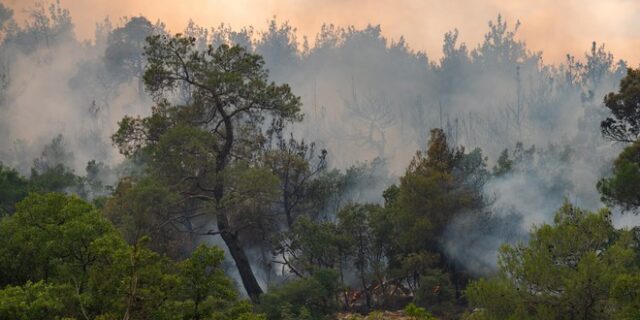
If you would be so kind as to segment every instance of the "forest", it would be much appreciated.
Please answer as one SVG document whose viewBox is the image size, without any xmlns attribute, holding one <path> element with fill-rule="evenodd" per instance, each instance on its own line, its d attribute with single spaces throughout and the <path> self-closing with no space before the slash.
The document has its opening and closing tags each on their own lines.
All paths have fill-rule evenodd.
<svg viewBox="0 0 640 320">
<path fill-rule="evenodd" d="M 21 22 L 10 7 L 0 2 L 0 319 L 241 319 L 272 320 L 314 319 L 640 319 L 640 106 L 640 72 L 593 41 L 582 56 L 567 55 L 563 63 L 550 64 L 518 38 L 519 23 L 498 16 L 488 23 L 483 42 L 472 45 L 460 42 L 458 29 L 443 34 L 442 57 L 434 60 L 402 39 L 386 39 L 379 24 L 360 28 L 324 24 L 314 39 L 299 37 L 294 26 L 274 18 L 261 27 L 201 26 L 191 22 L 177 34 L 141 15 L 97 22 L 93 41 L 78 40 L 71 13 L 58 2 L 38 2 Z"/>
</svg>

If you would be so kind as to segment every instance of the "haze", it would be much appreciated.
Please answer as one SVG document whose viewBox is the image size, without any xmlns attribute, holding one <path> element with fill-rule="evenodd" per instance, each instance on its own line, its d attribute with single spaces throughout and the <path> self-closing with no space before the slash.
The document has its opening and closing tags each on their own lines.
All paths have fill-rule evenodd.
<svg viewBox="0 0 640 320">
<path fill-rule="evenodd" d="M 635 157 L 640 151 L 640 68 L 640 0 L 394 0 L 128 0 L 0 0 L 0 319 L 21 319 L 40 314 L 53 318 L 122 318 L 329 319 L 337 312 L 382 312 L 407 307 L 407 314 L 433 313 L 438 319 L 537 319 L 541 318 L 636 319 L 640 304 L 640 161 Z M 243 310 L 268 314 L 240 316 Z"/>
<path fill-rule="evenodd" d="M 329 0 L 184 0 L 61 0 L 62 7 L 70 8 L 78 37 L 84 39 L 89 39 L 93 36 L 95 23 L 109 16 L 113 22 L 124 16 L 134 16 L 143 14 L 153 21 L 162 20 L 172 32 L 181 31 L 190 19 L 203 26 L 213 26 L 224 22 L 235 28 L 252 25 L 259 28 L 266 25 L 266 21 L 274 16 L 281 21 L 288 21 L 298 29 L 298 34 L 313 40 L 322 23 L 331 23 L 342 26 L 353 25 L 359 29 L 370 23 L 381 24 L 384 36 L 394 39 L 404 36 L 413 49 L 426 51 L 430 58 L 440 58 L 443 33 L 459 28 L 461 40 L 472 45 L 481 42 L 486 29 L 486 23 L 500 13 L 509 21 L 521 20 L 522 24 L 518 37 L 526 41 L 531 50 L 542 51 L 545 62 L 557 63 L 564 61 L 567 52 L 580 57 L 591 42 L 605 43 L 608 49 L 618 57 L 624 57 L 633 67 L 640 62 L 634 55 L 640 47 L 640 2 L 632 0 L 540 0 L 536 1 L 518 0 L 507 1 L 497 0 L 381 0 L 377 1 Z M 31 7 L 38 0 L 6 0 L 21 20 L 25 9 Z"/>
</svg>

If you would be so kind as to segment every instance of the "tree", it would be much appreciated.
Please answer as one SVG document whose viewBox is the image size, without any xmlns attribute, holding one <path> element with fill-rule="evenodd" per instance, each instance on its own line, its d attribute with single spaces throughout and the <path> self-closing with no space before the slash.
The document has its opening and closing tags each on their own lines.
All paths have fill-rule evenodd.
<svg viewBox="0 0 640 320">
<path fill-rule="evenodd" d="M 58 165 L 68 165 L 73 159 L 73 154 L 67 150 L 67 145 L 63 136 L 60 134 L 54 137 L 50 143 L 44 146 L 40 156 L 33 161 L 33 170 L 42 173 Z"/>
<path fill-rule="evenodd" d="M 0 257 L 2 262 L 3 284 L 22 284 L 28 280 L 37 281 L 63 277 L 67 275 L 75 277 L 79 286 L 83 286 L 87 283 L 88 271 L 87 267 L 94 262 L 98 253 L 91 245 L 93 241 L 103 236 L 115 232 L 110 223 L 88 204 L 74 196 L 68 197 L 62 194 L 52 193 L 46 195 L 32 194 L 19 203 L 14 214 L 1 220 L 0 227 L 2 246 Z"/>
<path fill-rule="evenodd" d="M 286 74 L 292 71 L 298 65 L 300 58 L 300 53 L 298 49 L 298 42 L 296 36 L 296 29 L 286 22 L 279 25 L 275 18 L 268 21 L 268 30 L 260 34 L 259 40 L 255 43 L 255 52 L 263 56 L 267 66 L 272 72 L 272 76 L 278 80 L 284 79 Z M 240 41 L 238 44 L 243 45 Z"/>
<path fill-rule="evenodd" d="M 73 160 L 73 154 L 67 150 L 67 145 L 62 135 L 57 135 L 50 143 L 44 146 L 40 156 L 33 160 L 33 165 L 31 169 L 30 184 L 30 191 L 45 193 L 50 192 L 67 192 L 71 191 L 80 192 L 81 180 L 68 166 Z"/>
<path fill-rule="evenodd" d="M 287 243 L 277 243 L 281 241 L 289 241 L 287 233 L 293 229 L 298 219 L 303 216 L 316 219 L 323 213 L 327 211 L 327 207 L 336 186 L 336 181 L 326 169 L 327 150 L 316 151 L 315 143 L 307 143 L 303 140 L 298 141 L 291 135 L 287 140 L 284 136 L 282 130 L 278 129 L 268 134 L 270 142 L 260 160 L 279 180 L 280 199 L 272 206 L 270 215 L 273 215 L 272 224 L 267 233 L 261 234 L 262 238 L 255 243 L 254 248 L 261 248 L 268 281 L 272 275 L 276 275 L 274 266 L 285 266 L 292 267 L 285 256 L 280 256 L 283 252 L 282 248 L 287 247 Z M 271 241 L 263 241 L 266 237 Z M 272 257 L 275 252 L 276 258 Z"/>
<path fill-rule="evenodd" d="M 73 296 L 73 290 L 71 286 L 50 284 L 40 281 L 38 282 L 28 282 L 24 285 L 20 286 L 8 286 L 0 290 L 0 317 L 4 319 L 18 319 L 22 320 L 41 319 L 53 319 L 65 317 L 68 311 L 67 307 L 71 304 L 69 297 Z"/>
<path fill-rule="evenodd" d="M 283 268 L 283 272 L 288 271 L 303 279 L 309 275 L 313 275 L 318 269 L 332 269 L 339 270 L 346 254 L 349 245 L 348 238 L 338 230 L 337 225 L 330 221 L 315 221 L 306 216 L 301 216 L 296 222 L 291 230 L 283 233 L 278 240 L 274 252 L 275 255 L 280 257 Z"/>
<path fill-rule="evenodd" d="M 48 4 L 44 2 L 38 2 L 31 8 L 27 12 L 29 18 L 24 27 L 20 28 L 13 22 L 9 25 L 10 29 L 5 35 L 4 42 L 13 47 L 26 54 L 32 53 L 38 49 L 54 47 L 63 43 L 74 40 L 73 27 L 69 10 L 62 7 L 59 0 Z"/>
<path fill-rule="evenodd" d="M 138 78 L 138 90 L 141 97 L 144 93 L 143 86 L 144 85 L 143 76 L 146 65 L 146 59 L 144 55 L 144 49 L 147 37 L 151 36 L 154 31 L 154 27 L 150 21 L 144 16 L 130 18 L 123 27 L 117 28 L 109 35 L 104 59 L 106 68 L 116 76 L 126 81 L 134 78 Z"/>
<path fill-rule="evenodd" d="M 315 143 L 306 144 L 303 140 L 299 142 L 292 137 L 285 139 L 282 132 L 274 132 L 273 143 L 276 144 L 264 153 L 264 162 L 280 180 L 280 185 L 282 198 L 281 207 L 286 219 L 286 225 L 288 229 L 292 228 L 297 217 L 302 213 L 311 214 L 320 210 L 329 196 L 327 190 L 323 190 L 320 178 L 326 169 L 326 164 L 327 151 L 323 149 L 317 155 Z"/>
<path fill-rule="evenodd" d="M 623 274 L 617 277 L 613 285 L 611 292 L 611 296 L 617 303 L 619 307 L 618 312 L 619 319 L 634 319 L 640 317 L 640 276 L 637 272 L 629 274 Z M 637 233 L 638 229 L 633 230 Z"/>
<path fill-rule="evenodd" d="M 612 176 L 603 178 L 598 182 L 597 187 L 602 197 L 602 201 L 613 206 L 620 206 L 624 211 L 636 210 L 640 204 L 640 199 L 637 194 L 640 189 L 640 146 L 637 141 L 640 130 L 640 114 L 637 109 L 640 104 L 640 69 L 635 69 L 628 68 L 626 77 L 621 80 L 619 92 L 615 93 L 611 92 L 604 99 L 605 106 L 612 112 L 612 117 L 609 117 L 601 123 L 601 131 L 606 137 L 621 142 L 629 142 L 634 143 L 625 148 L 615 161 Z"/>
<path fill-rule="evenodd" d="M 451 283 L 450 275 L 439 269 L 429 269 L 420 276 L 420 287 L 416 290 L 415 301 L 419 306 L 428 307 L 430 311 L 443 315 L 454 316 L 451 311 L 455 310 L 454 306 L 456 299 L 456 287 Z"/>
<path fill-rule="evenodd" d="M 13 18 L 14 13 L 12 9 L 9 8 L 5 5 L 0 5 L 0 31 L 2 32 L 0 40 L 4 40 L 4 32 L 5 34 L 7 28 L 10 28 L 15 26 L 10 25 L 15 23 L 15 22 Z"/>
<path fill-rule="evenodd" d="M 633 232 L 626 230 L 616 230 L 612 224 L 610 211 L 603 209 L 596 213 L 586 211 L 566 203 L 556 214 L 552 225 L 545 224 L 533 229 L 528 244 L 521 243 L 513 246 L 504 245 L 499 254 L 499 274 L 494 278 L 474 282 L 465 290 L 471 306 L 481 310 L 470 315 L 470 319 L 618 319 L 618 312 L 624 310 L 629 301 L 621 301 L 616 299 L 612 291 L 615 287 L 621 293 L 633 286 L 631 275 L 636 274 L 638 269 L 636 247 L 638 241 L 634 239 Z"/>
<path fill-rule="evenodd" d="M 613 114 L 601 123 L 601 130 L 603 135 L 615 141 L 624 142 L 635 142 L 640 134 L 640 114 L 637 109 L 640 105 L 640 69 L 636 69 L 628 68 L 626 76 L 620 82 L 620 90 L 616 93 L 610 92 L 604 99 L 605 105 Z"/>
<path fill-rule="evenodd" d="M 362 129 L 358 127 L 355 129 L 354 138 L 358 142 L 369 146 L 376 150 L 376 156 L 382 159 L 385 159 L 386 136 L 385 132 L 396 123 L 396 115 L 392 103 L 383 95 L 376 97 L 371 94 L 359 98 L 354 84 L 352 84 L 352 96 L 345 100 L 345 107 L 349 115 L 356 119 L 360 123 L 362 123 Z"/>
<path fill-rule="evenodd" d="M 636 211 L 640 205 L 640 143 L 636 142 L 625 148 L 614 162 L 612 176 L 601 179 L 597 184 L 598 191 L 600 192 L 602 201 L 611 206 L 617 206 L 621 208 L 625 211 Z"/>
<path fill-rule="evenodd" d="M 175 259 L 182 259 L 187 257 L 194 248 L 194 235 L 189 230 L 189 222 L 194 219 L 183 220 L 183 212 L 177 212 L 174 204 L 177 200 L 175 195 L 164 185 L 152 177 L 138 179 L 130 178 L 121 180 L 118 184 L 112 197 L 108 198 L 105 203 L 102 211 L 120 231 L 127 242 L 132 245 L 142 237 L 149 237 L 152 241 L 148 242 L 148 247 L 154 251 Z M 195 215 L 199 212 L 191 212 Z"/>
<path fill-rule="evenodd" d="M 150 161 L 150 167 L 159 175 L 186 201 L 195 201 L 203 204 L 216 220 L 217 230 L 214 234 L 219 234 L 227 246 L 237 267 L 246 291 L 255 300 L 262 292 L 241 243 L 240 232 L 248 227 L 233 223 L 231 205 L 238 204 L 237 209 L 246 213 L 248 208 L 242 208 L 243 201 L 230 201 L 230 198 L 246 196 L 248 193 L 235 193 L 230 184 L 235 181 L 252 190 L 254 195 L 267 197 L 253 203 L 266 202 L 271 195 L 273 178 L 269 177 L 252 163 L 260 144 L 264 140 L 263 123 L 266 117 L 274 119 L 274 124 L 300 120 L 300 102 L 287 85 L 268 84 L 262 59 L 238 46 L 232 47 L 225 45 L 202 52 L 195 50 L 195 40 L 180 36 L 170 37 L 157 35 L 149 38 L 146 53 L 148 64 L 144 77 L 147 88 L 157 103 L 150 117 L 144 118 L 125 117 L 120 123 L 120 128 L 113 138 L 123 154 L 130 157 L 145 155 Z M 188 93 L 188 100 L 177 106 L 170 106 L 168 100 L 178 89 Z M 240 167 L 251 168 L 243 178 L 234 179 L 232 175 L 241 173 Z"/>
<path fill-rule="evenodd" d="M 321 319 L 337 310 L 336 297 L 340 289 L 338 273 L 334 270 L 326 269 L 319 269 L 313 276 L 308 278 L 295 280 L 272 289 L 262 297 L 261 302 L 258 309 L 266 314 L 269 319 L 279 320 L 298 319 Z"/>
<path fill-rule="evenodd" d="M 418 152 L 401 178 L 399 186 L 388 189 L 385 193 L 386 209 L 390 213 L 393 227 L 393 245 L 387 250 L 393 254 L 388 257 L 390 272 L 402 279 L 406 279 L 408 287 L 414 291 L 421 287 L 421 278 L 437 269 L 443 269 L 445 277 L 450 276 L 455 289 L 456 298 L 461 298 L 461 288 L 466 285 L 468 276 L 463 270 L 459 270 L 457 262 L 444 251 L 442 241 L 445 230 L 454 221 L 464 215 L 478 215 L 486 204 L 482 190 L 489 174 L 486 168 L 486 160 L 479 149 L 466 153 L 463 148 L 450 147 L 443 129 L 433 129 L 426 152 Z"/>
<path fill-rule="evenodd" d="M 6 167 L 0 162 L 0 217 L 12 213 L 15 208 L 15 204 L 21 200 L 27 195 L 28 189 L 28 181 L 18 174 L 19 173 L 13 169 Z"/>
<path fill-rule="evenodd" d="M 374 219 L 383 209 L 376 205 L 348 205 L 341 210 L 337 215 L 338 221 L 338 228 L 347 240 L 349 246 L 346 254 L 355 268 L 359 282 L 364 291 L 366 305 L 367 309 L 372 307 L 370 279 L 370 273 L 374 273 L 384 291 L 383 277 L 380 273 L 380 266 L 384 252 L 383 248 L 376 246 L 380 244 L 375 237 L 380 234 L 375 232 L 375 224 Z"/>
<path fill-rule="evenodd" d="M 34 170 L 32 172 L 29 182 L 30 191 L 43 193 L 52 192 L 67 192 L 72 191 L 79 192 L 78 187 L 80 187 L 81 179 L 77 176 L 68 168 L 61 164 L 55 165 L 57 166 L 47 168 L 46 170 L 41 172 Z"/>
<path fill-rule="evenodd" d="M 512 171 L 514 163 L 514 160 L 509 158 L 509 154 L 508 149 L 504 149 L 501 153 L 499 157 L 496 162 L 496 165 L 493 167 L 492 174 L 497 177 L 500 177 L 505 175 Z"/>
<path fill-rule="evenodd" d="M 449 222 L 458 215 L 466 211 L 481 208 L 484 203 L 482 197 L 481 188 L 487 176 L 485 160 L 479 151 L 466 154 L 462 148 L 453 148 L 448 145 L 447 138 L 441 129 L 434 129 L 431 133 L 431 138 L 426 153 L 418 152 L 401 178 L 393 209 L 400 244 L 408 253 L 423 250 L 438 252 L 437 238 Z"/>
<path fill-rule="evenodd" d="M 332 269 L 339 274 L 342 285 L 349 286 L 353 296 L 344 291 L 344 304 L 346 308 L 354 307 L 353 303 L 358 303 L 361 295 L 364 299 L 361 308 L 368 310 L 375 306 L 380 306 L 386 304 L 387 295 L 391 293 L 387 286 L 387 260 L 389 256 L 392 239 L 395 235 L 391 231 L 392 227 L 387 211 L 378 205 L 370 204 L 348 204 L 337 213 L 335 221 L 315 220 L 306 215 L 298 218 L 291 230 L 282 233 L 274 252 L 283 268 L 282 273 L 290 272 L 300 278 L 305 279 L 312 277 L 320 270 Z M 376 302 L 373 298 L 374 289 L 378 293 Z M 349 276 L 355 274 L 355 279 Z"/>
<path fill-rule="evenodd" d="M 261 319 L 260 315 L 253 315 L 251 305 L 238 299 L 231 281 L 224 275 L 221 265 L 223 254 L 219 248 L 200 246 L 189 259 L 176 263 L 148 249 L 148 237 L 142 236 L 128 246 L 110 222 L 89 204 L 76 197 L 56 193 L 44 194 L 31 194 L 17 205 L 17 210 L 13 215 L 0 219 L 0 317 L 15 319 L 55 319 L 59 318 L 108 319 Z"/>
<path fill-rule="evenodd" d="M 232 284 L 225 275 L 221 267 L 224 257 L 223 251 L 215 247 L 208 247 L 204 245 L 200 245 L 193 252 L 190 258 L 182 262 L 178 265 L 182 280 L 180 284 L 181 292 L 185 299 L 184 303 L 189 311 L 186 315 L 191 319 L 201 319 L 216 312 L 224 307 L 235 299 L 237 294 L 233 288 Z"/>
</svg>

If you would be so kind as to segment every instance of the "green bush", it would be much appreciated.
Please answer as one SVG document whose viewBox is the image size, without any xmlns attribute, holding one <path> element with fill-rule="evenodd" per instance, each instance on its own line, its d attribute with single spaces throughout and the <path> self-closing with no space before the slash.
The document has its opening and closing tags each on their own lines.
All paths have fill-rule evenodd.
<svg viewBox="0 0 640 320">
<path fill-rule="evenodd" d="M 416 292 L 415 301 L 418 306 L 425 307 L 434 312 L 441 313 L 445 313 L 449 311 L 454 307 L 456 299 L 455 294 L 455 288 L 451 282 L 448 274 L 443 272 L 439 269 L 428 269 L 420 278 L 420 286 Z"/>
<path fill-rule="evenodd" d="M 425 309 L 417 306 L 413 303 L 411 303 L 404 308 L 404 312 L 409 316 L 412 317 L 416 320 L 437 320 Z"/>
<path fill-rule="evenodd" d="M 322 319 L 336 311 L 337 306 L 335 298 L 339 290 L 339 281 L 337 272 L 329 269 L 320 269 L 308 278 L 295 280 L 270 290 L 269 292 L 262 296 L 259 307 L 260 311 L 265 313 L 268 319 L 278 320 L 299 319 Z"/>
</svg>

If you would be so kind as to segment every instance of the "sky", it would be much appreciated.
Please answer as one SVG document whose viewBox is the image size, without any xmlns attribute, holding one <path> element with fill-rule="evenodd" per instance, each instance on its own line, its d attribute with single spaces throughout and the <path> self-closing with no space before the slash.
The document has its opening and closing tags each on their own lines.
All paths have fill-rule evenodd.
<svg viewBox="0 0 640 320">
<path fill-rule="evenodd" d="M 265 28 L 267 20 L 275 16 L 280 21 L 288 21 L 297 28 L 299 36 L 308 36 L 311 44 L 322 23 L 331 23 L 341 26 L 365 27 L 368 23 L 380 24 L 386 37 L 396 39 L 403 35 L 412 48 L 425 52 L 433 59 L 439 59 L 441 52 L 443 34 L 455 28 L 459 28 L 461 40 L 474 48 L 488 30 L 487 23 L 501 13 L 512 26 L 518 20 L 522 23 L 519 33 L 519 38 L 526 41 L 529 49 L 543 52 L 543 61 L 555 63 L 564 61 L 567 52 L 579 56 L 590 48 L 592 40 L 604 44 L 618 58 L 623 58 L 636 67 L 640 62 L 640 0 L 60 0 L 63 6 L 70 9 L 76 28 L 76 34 L 83 39 L 90 39 L 93 35 L 95 23 L 109 16 L 111 21 L 118 22 L 118 17 L 144 15 L 153 21 L 160 20 L 166 23 L 171 32 L 180 32 L 192 18 L 200 26 L 216 26 L 223 22 L 235 28 L 252 25 L 259 30 Z M 14 9 L 19 17 L 38 0 L 0 0 Z"/>
</svg>

